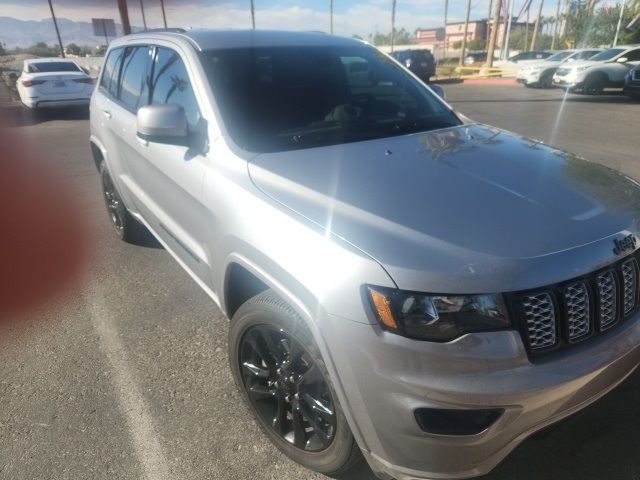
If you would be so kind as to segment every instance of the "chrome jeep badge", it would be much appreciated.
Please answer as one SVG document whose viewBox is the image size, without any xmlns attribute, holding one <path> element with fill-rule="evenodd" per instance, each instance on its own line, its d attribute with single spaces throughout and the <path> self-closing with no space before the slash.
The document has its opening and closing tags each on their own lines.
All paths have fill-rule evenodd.
<svg viewBox="0 0 640 480">
<path fill-rule="evenodd" d="M 614 239 L 615 248 L 613 250 L 616 255 L 618 255 L 626 251 L 635 249 L 637 241 L 636 237 L 632 234 L 631 234 L 620 240 Z"/>
</svg>

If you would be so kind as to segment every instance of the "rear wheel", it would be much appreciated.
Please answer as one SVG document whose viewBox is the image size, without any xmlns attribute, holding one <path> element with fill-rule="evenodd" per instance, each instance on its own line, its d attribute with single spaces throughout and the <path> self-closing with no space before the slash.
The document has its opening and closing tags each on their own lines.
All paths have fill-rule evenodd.
<svg viewBox="0 0 640 480">
<path fill-rule="evenodd" d="M 100 163 L 100 172 L 103 190 L 103 195 L 108 214 L 112 225 L 118 237 L 127 242 L 135 243 L 146 236 L 148 232 L 145 227 L 132 216 L 127 210 L 115 186 L 112 178 L 106 166 L 105 162 Z"/>
<path fill-rule="evenodd" d="M 606 81 L 605 77 L 599 74 L 593 74 L 586 78 L 583 88 L 584 93 L 591 95 L 599 95 L 603 93 Z"/>
<path fill-rule="evenodd" d="M 267 290 L 249 300 L 239 308 L 233 317 L 229 333 L 229 360 L 236 384 L 254 416 L 265 433 L 276 447 L 291 459 L 312 470 L 328 475 L 340 475 L 350 471 L 362 461 L 362 456 L 350 430 L 338 401 L 319 351 L 305 323 L 291 308 L 271 291 Z"/>
</svg>

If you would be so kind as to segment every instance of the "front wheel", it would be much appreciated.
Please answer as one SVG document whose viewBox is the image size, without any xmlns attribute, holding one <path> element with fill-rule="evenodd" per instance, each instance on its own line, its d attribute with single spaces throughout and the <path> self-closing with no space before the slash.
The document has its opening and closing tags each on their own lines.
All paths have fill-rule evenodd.
<svg viewBox="0 0 640 480">
<path fill-rule="evenodd" d="M 596 74 L 592 74 L 585 80 L 583 88 L 584 93 L 591 95 L 599 95 L 603 93 L 605 85 L 605 78 L 601 75 Z"/>
<path fill-rule="evenodd" d="M 331 383 L 324 362 L 307 326 L 291 307 L 274 294 L 270 289 L 244 303 L 233 316 L 229 334 L 229 360 L 235 381 L 243 397 L 262 429 L 276 447 L 291 459 L 312 470 L 328 475 L 341 475 L 355 468 L 362 460 L 362 456 L 350 430 Z"/>
<path fill-rule="evenodd" d="M 547 72 L 543 73 L 539 81 L 540 87 L 546 89 L 552 88 L 553 86 L 553 72 Z"/>
</svg>

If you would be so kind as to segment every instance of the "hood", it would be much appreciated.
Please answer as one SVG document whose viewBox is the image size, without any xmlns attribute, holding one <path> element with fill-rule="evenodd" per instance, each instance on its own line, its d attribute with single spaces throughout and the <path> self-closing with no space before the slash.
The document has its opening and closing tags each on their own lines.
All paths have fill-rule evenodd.
<svg viewBox="0 0 640 480">
<path fill-rule="evenodd" d="M 537 67 L 556 67 L 558 66 L 563 62 L 559 61 L 553 61 L 539 60 L 535 60 L 537 61 L 533 61 L 530 63 L 526 63 L 522 68 L 522 70 L 530 70 Z"/>
<path fill-rule="evenodd" d="M 586 273 L 613 260 L 613 238 L 637 232 L 640 215 L 640 186 L 615 171 L 525 138 L 486 126 L 473 124 L 424 133 L 326 147 L 258 155 L 250 162 L 249 171 L 253 182 L 269 196 L 349 242 L 378 261 L 387 271 L 400 288 L 449 293 L 478 293 L 532 288 Z"/>
<path fill-rule="evenodd" d="M 571 69 L 578 68 L 587 67 L 598 64 L 603 62 L 585 60 L 581 60 L 583 61 L 576 61 L 563 64 L 563 68 Z"/>
</svg>

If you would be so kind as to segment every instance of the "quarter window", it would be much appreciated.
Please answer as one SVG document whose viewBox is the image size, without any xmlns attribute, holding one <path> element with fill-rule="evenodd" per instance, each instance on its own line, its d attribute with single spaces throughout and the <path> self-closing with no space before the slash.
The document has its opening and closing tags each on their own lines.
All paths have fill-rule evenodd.
<svg viewBox="0 0 640 480">
<path fill-rule="evenodd" d="M 167 104 L 172 103 L 182 106 L 186 114 L 190 130 L 194 129 L 200 118 L 200 114 L 196 98 L 185 66 L 179 55 L 175 51 L 165 48 L 157 48 L 157 52 L 151 82 L 150 81 L 151 104 Z"/>
<path fill-rule="evenodd" d="M 119 92 L 119 98 L 125 107 L 135 112 L 141 106 L 145 105 L 147 102 L 148 91 L 147 86 L 147 71 L 149 60 L 149 47 L 145 46 L 139 47 L 130 47 L 125 50 L 122 62 L 122 71 Z"/>
</svg>

